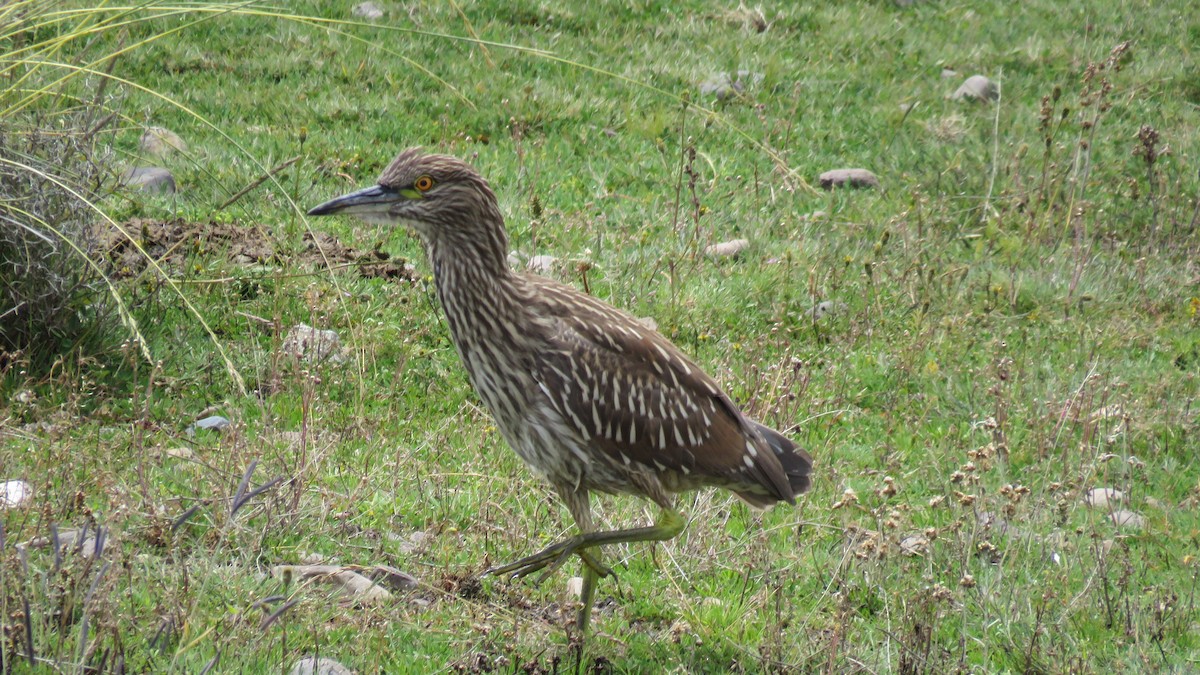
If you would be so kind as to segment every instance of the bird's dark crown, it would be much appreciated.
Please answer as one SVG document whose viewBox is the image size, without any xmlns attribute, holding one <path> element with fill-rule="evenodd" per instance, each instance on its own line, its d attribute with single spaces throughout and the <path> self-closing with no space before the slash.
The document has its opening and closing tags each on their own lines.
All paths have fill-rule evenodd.
<svg viewBox="0 0 1200 675">
<path fill-rule="evenodd" d="M 382 173 L 378 180 L 379 185 L 395 190 L 408 189 L 416 189 L 416 182 L 421 178 L 427 176 L 434 181 L 433 188 L 441 184 L 467 181 L 472 182 L 483 182 L 478 173 L 463 161 L 453 156 L 424 153 L 420 147 L 411 147 L 401 152 Z"/>
</svg>

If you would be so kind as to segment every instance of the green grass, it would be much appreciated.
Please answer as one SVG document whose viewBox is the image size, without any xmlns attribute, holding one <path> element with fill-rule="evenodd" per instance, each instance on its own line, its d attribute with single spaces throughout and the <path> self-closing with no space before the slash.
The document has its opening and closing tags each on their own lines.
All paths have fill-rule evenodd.
<svg viewBox="0 0 1200 675">
<path fill-rule="evenodd" d="M 0 512 L 5 668 L 25 669 L 24 601 L 41 671 L 74 670 L 81 652 L 111 673 L 118 653 L 129 670 L 197 672 L 219 655 L 216 672 L 284 671 L 304 653 L 331 656 L 363 673 L 574 668 L 565 628 L 574 613 L 564 590 L 574 562 L 542 585 L 472 577 L 572 531 L 570 515 L 505 445 L 470 388 L 444 326 L 416 239 L 347 220 L 304 220 L 304 209 L 373 179 L 399 149 L 417 144 L 470 159 L 497 190 L 516 253 L 564 259 L 560 278 L 644 317 L 704 365 L 752 415 L 788 432 L 818 459 L 813 489 L 796 506 L 757 514 L 723 491 L 681 496 L 690 527 L 672 543 L 612 548 L 619 579 L 601 581 L 585 667 L 627 672 L 817 671 L 1193 671 L 1200 660 L 1197 426 L 1200 365 L 1197 90 L 1199 18 L 1183 0 L 1127 9 L 1124 3 L 839 3 L 762 6 L 768 30 L 756 32 L 733 3 L 480 3 L 389 5 L 377 24 L 330 24 L 279 16 L 277 11 L 169 15 L 107 32 L 86 48 L 102 53 L 160 35 L 117 58 L 114 75 L 145 88 L 122 88 L 116 150 L 133 165 L 143 124 L 176 130 L 190 148 L 165 160 L 182 188 L 175 198 L 126 192 L 103 205 L 112 217 L 230 222 L 269 240 L 281 259 L 250 267 L 229 262 L 220 242 L 200 243 L 166 271 L 203 317 L 246 386 L 242 392 L 201 323 L 153 271 L 122 283 L 156 365 L 130 350 L 64 363 L 47 376 L 24 373 L 17 358 L 0 380 L 0 478 L 25 478 L 37 491 L 29 505 Z M 394 565 L 422 583 L 385 604 L 361 607 L 335 597 L 330 586 L 287 584 L 269 569 L 317 557 L 336 564 Z M 392 283 L 295 263 L 309 229 L 412 260 L 418 280 Z M 108 527 L 112 538 L 98 563 L 32 548 L 23 563 L 15 544 L 90 521 Z M 307 366 L 279 353 L 286 329 L 301 322 L 338 331 L 349 352 L 344 362 Z M 1119 488 L 1146 527 L 1122 530 L 1081 498 L 1091 487 Z M 824 193 L 811 188 L 823 170 L 848 166 L 874 170 L 883 190 Z M 743 96 L 720 102 L 698 95 L 698 82 L 739 68 L 763 75 Z M 989 106 L 946 100 L 963 78 L 978 72 L 1002 83 L 1003 99 Z M 598 500 L 601 523 L 627 527 L 653 518 L 649 504 L 621 496 Z M 1129 40 L 1128 58 L 1091 79 L 1112 85 L 1102 98 L 1086 91 L 1085 72 Z M 251 486 L 285 479 L 230 514 L 239 481 L 256 460 Z M 704 246 L 742 236 L 753 243 L 736 261 L 705 258 Z M 234 420 L 231 433 L 187 435 L 184 429 L 211 411 Z M 301 160 L 222 211 L 217 205 L 291 156 Z M 304 3 L 294 15 L 348 19 L 348 5 Z M 1160 133 L 1156 162 L 1134 154 L 1144 124 Z M 825 299 L 842 308 L 814 325 L 806 312 Z M 1045 129 L 1038 128 L 1043 97 L 1058 91 Z M 297 603 L 264 625 L 279 595 Z M 59 58 L 85 63 L 82 40 Z M 694 149 L 695 190 L 681 170 Z M 985 512 L 1015 528 L 984 527 Z M 476 34 L 489 45 L 447 38 Z"/>
</svg>

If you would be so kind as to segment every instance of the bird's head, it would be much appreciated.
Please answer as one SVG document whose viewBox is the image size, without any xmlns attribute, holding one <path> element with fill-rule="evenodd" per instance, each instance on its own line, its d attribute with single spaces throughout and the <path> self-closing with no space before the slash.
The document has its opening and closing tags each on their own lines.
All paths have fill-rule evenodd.
<svg viewBox="0 0 1200 675">
<path fill-rule="evenodd" d="M 401 224 L 412 228 L 428 242 L 468 238 L 484 234 L 483 230 L 502 230 L 502 222 L 494 195 L 484 179 L 468 165 L 455 157 L 426 154 L 418 147 L 402 151 L 381 174 L 376 184 L 332 199 L 311 209 L 307 215 L 352 215 L 369 222 L 385 224 Z"/>
</svg>

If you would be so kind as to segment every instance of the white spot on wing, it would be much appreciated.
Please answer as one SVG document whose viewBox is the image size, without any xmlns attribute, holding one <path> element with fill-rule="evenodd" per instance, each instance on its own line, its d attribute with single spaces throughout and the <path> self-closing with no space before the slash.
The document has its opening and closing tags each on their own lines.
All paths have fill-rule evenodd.
<svg viewBox="0 0 1200 675">
<path fill-rule="evenodd" d="M 758 454 L 757 449 L 751 441 L 746 441 L 746 448 L 748 453 L 751 458 L 756 458 Z"/>
<path fill-rule="evenodd" d="M 754 462 L 749 455 L 743 455 L 743 461 L 747 468 L 754 468 L 755 465 Z"/>
</svg>

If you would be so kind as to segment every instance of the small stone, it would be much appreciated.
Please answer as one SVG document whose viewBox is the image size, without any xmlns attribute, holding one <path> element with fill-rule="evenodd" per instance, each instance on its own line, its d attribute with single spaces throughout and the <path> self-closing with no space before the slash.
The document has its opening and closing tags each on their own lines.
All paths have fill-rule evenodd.
<svg viewBox="0 0 1200 675">
<path fill-rule="evenodd" d="M 1002 518 L 988 511 L 982 511 L 977 514 L 976 518 L 979 525 L 982 530 L 994 532 L 1001 536 L 1011 536 L 1015 537 L 1020 535 L 1019 530 Z"/>
<path fill-rule="evenodd" d="M 1151 508 L 1158 509 L 1163 509 L 1164 505 L 1160 500 L 1153 497 L 1148 496 L 1144 498 L 1144 503 Z"/>
<path fill-rule="evenodd" d="M 75 528 L 69 528 L 57 531 L 55 536 L 39 537 L 17 545 L 23 547 L 38 549 L 50 546 L 57 540 L 57 545 L 61 555 L 77 554 L 87 558 L 94 558 L 102 555 L 113 539 L 109 527 L 79 529 Z"/>
<path fill-rule="evenodd" d="M 352 14 L 357 17 L 369 20 L 377 20 L 383 17 L 383 12 L 381 8 L 373 2 L 367 1 L 357 5 L 352 9 Z"/>
<path fill-rule="evenodd" d="M 405 538 L 401 539 L 398 545 L 399 551 L 404 554 L 413 554 L 425 550 L 433 540 L 433 536 L 425 531 L 414 531 Z"/>
<path fill-rule="evenodd" d="M 718 257 L 735 257 L 739 255 L 750 246 L 750 242 L 746 239 L 735 239 L 707 246 L 705 250 L 706 255 Z"/>
<path fill-rule="evenodd" d="M 194 436 L 197 430 L 204 430 L 221 431 L 229 428 L 231 423 L 228 419 L 218 415 L 213 415 L 197 421 L 188 427 L 186 431 L 188 436 Z"/>
<path fill-rule="evenodd" d="M 899 545 L 900 550 L 903 555 L 911 557 L 923 555 L 928 549 L 929 540 L 922 535 L 909 535 L 900 540 Z"/>
<path fill-rule="evenodd" d="M 847 307 L 845 303 L 830 301 L 826 300 L 817 304 L 804 314 L 812 321 L 818 321 L 827 316 L 845 311 Z"/>
<path fill-rule="evenodd" d="M 285 338 L 281 346 L 282 352 L 308 363 L 320 362 L 327 359 L 334 363 L 340 363 L 344 361 L 341 351 L 340 338 L 335 330 L 320 330 L 302 323 L 293 327 Z"/>
<path fill-rule="evenodd" d="M 164 168 L 158 167 L 134 167 L 127 170 L 122 176 L 121 184 L 127 187 L 136 187 L 146 192 L 154 192 L 168 194 L 174 194 L 177 190 L 176 183 L 171 172 Z"/>
<path fill-rule="evenodd" d="M 566 589 L 568 596 L 579 599 L 582 598 L 583 584 L 583 577 L 572 577 L 567 580 Z"/>
<path fill-rule="evenodd" d="M 298 323 L 289 331 L 280 347 L 284 354 L 297 358 L 306 363 L 319 363 L 326 359 L 333 363 L 341 363 L 347 358 L 342 356 L 342 338 L 338 337 L 336 330 L 320 330 L 304 323 Z"/>
<path fill-rule="evenodd" d="M 1145 524 L 1145 519 L 1140 515 L 1131 511 L 1120 509 L 1112 513 L 1110 517 L 1114 524 L 1121 527 L 1127 527 L 1135 529 L 1142 529 Z"/>
<path fill-rule="evenodd" d="M 160 127 L 150 127 L 141 136 L 139 146 L 142 152 L 160 157 L 170 154 L 175 151 L 186 152 L 187 147 L 183 140 L 174 132 Z"/>
<path fill-rule="evenodd" d="M 651 317 L 638 317 L 637 320 L 639 323 L 651 330 L 657 331 L 658 325 L 655 319 Z"/>
<path fill-rule="evenodd" d="M 958 75 L 957 71 L 949 68 L 943 68 L 941 72 L 941 79 L 951 79 L 957 77 Z"/>
<path fill-rule="evenodd" d="M 1124 501 L 1124 493 L 1118 490 L 1110 488 L 1093 488 L 1084 494 L 1084 501 L 1089 507 L 1102 508 Z"/>
<path fill-rule="evenodd" d="M 512 269 L 517 269 L 522 267 L 521 258 L 514 252 L 510 252 L 507 256 L 506 260 L 508 265 Z"/>
<path fill-rule="evenodd" d="M 829 213 L 822 210 L 818 210 L 805 215 L 802 219 L 807 221 L 812 222 L 828 219 Z"/>
<path fill-rule="evenodd" d="M 368 578 L 393 591 L 399 592 L 411 589 L 419 585 L 418 580 L 412 575 L 388 565 L 377 565 L 362 570 Z"/>
<path fill-rule="evenodd" d="M 297 661 L 289 671 L 289 675 L 355 675 L 353 671 L 332 658 L 308 656 Z"/>
<path fill-rule="evenodd" d="M 169 448 L 164 451 L 164 456 L 179 459 L 189 460 L 194 458 L 194 452 L 191 448 L 185 447 L 172 447 L 174 448 Z"/>
<path fill-rule="evenodd" d="M 997 100 L 1000 95 L 1000 88 L 988 78 L 982 75 L 975 75 L 968 78 L 950 97 L 954 100 L 991 101 Z"/>
<path fill-rule="evenodd" d="M 838 187 L 863 188 L 880 188 L 880 183 L 877 177 L 869 170 L 858 168 L 850 168 L 846 169 L 837 169 L 824 172 L 819 177 L 819 184 L 821 188 L 828 190 Z"/>
<path fill-rule="evenodd" d="M 526 266 L 529 271 L 539 274 L 548 274 L 552 272 L 557 265 L 558 261 L 556 257 L 548 255 L 537 255 L 530 258 Z"/>
<path fill-rule="evenodd" d="M 32 492 L 32 485 L 22 480 L 15 479 L 11 480 L 7 480 L 0 484 L 0 508 L 11 508 L 19 506 L 31 496 Z"/>
<path fill-rule="evenodd" d="M 334 565 L 279 565 L 272 568 L 271 573 L 276 577 L 294 576 L 300 579 L 321 582 L 334 586 L 340 594 L 352 597 L 357 602 L 366 604 L 385 601 L 392 598 L 392 594 L 378 583 L 354 570 Z"/>
<path fill-rule="evenodd" d="M 748 84 L 752 85 L 760 83 L 764 78 L 763 74 L 745 70 L 738 70 L 736 79 L 732 78 L 729 73 L 722 72 L 709 77 L 698 85 L 699 90 L 702 95 L 713 95 L 718 99 L 723 100 L 740 95 L 746 90 Z"/>
</svg>

